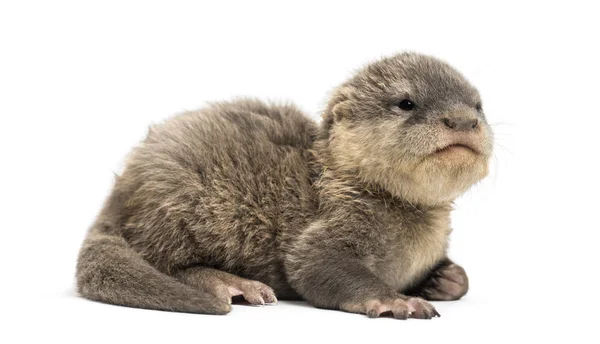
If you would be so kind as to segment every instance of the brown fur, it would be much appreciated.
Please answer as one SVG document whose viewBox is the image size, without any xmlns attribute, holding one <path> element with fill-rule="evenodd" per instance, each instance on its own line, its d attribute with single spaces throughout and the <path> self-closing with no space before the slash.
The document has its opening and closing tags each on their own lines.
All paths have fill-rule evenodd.
<svg viewBox="0 0 600 344">
<path fill-rule="evenodd" d="M 417 54 L 400 54 L 371 64 L 335 91 L 319 127 L 293 106 L 268 104 L 248 99 L 216 104 L 199 111 L 182 114 L 152 128 L 144 142 L 131 153 L 124 171 L 83 244 L 77 266 L 78 289 L 84 297 L 114 304 L 154 309 L 217 314 L 229 312 L 231 296 L 242 294 L 251 304 L 275 301 L 268 284 L 280 299 L 305 299 L 319 307 L 340 309 L 376 316 L 388 312 L 398 318 L 431 318 L 438 313 L 424 300 L 400 294 L 404 291 L 431 299 L 455 299 L 464 295 L 468 286 L 465 273 L 445 258 L 452 200 L 486 175 L 492 140 L 491 132 L 479 107 L 479 93 L 457 72 L 440 60 Z M 408 98 L 418 104 L 414 110 L 402 110 L 397 103 Z"/>
</svg>

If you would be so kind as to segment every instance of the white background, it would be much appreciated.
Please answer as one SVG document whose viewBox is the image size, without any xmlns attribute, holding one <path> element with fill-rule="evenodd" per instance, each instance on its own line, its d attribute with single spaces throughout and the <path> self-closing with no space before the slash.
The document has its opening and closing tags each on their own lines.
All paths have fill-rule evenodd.
<svg viewBox="0 0 600 344">
<path fill-rule="evenodd" d="M 39 1 L 2 1 L 0 7 L 0 194 L 1 227 L 0 343 L 40 341 L 83 342 L 278 342 L 312 341 L 317 342 L 494 342 L 550 339 L 571 342 L 598 342 L 598 262 L 599 126 L 600 67 L 598 11 L 588 2 L 472 2 L 370 2 L 220 2 Z M 235 306 L 232 313 L 222 317 L 131 309 L 90 302 L 76 296 L 73 277 L 77 251 L 86 231 L 98 211 L 127 152 L 144 137 L 148 126 L 181 111 L 197 109 L 209 101 L 247 95 L 276 100 L 289 99 L 317 119 L 330 91 L 366 62 L 406 49 L 440 56 L 459 69 L 481 90 L 487 115 L 497 135 L 491 176 L 457 201 L 450 255 L 466 268 L 471 280 L 471 292 L 461 301 L 435 304 L 443 317 L 429 321 L 381 319 L 315 309 L 303 303 L 282 303 L 273 307 Z"/>
</svg>

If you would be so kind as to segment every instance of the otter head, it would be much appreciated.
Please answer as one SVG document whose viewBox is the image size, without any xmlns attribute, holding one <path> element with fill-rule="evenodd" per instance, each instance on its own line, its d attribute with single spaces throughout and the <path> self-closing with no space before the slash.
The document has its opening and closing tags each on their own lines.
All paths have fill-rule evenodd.
<svg viewBox="0 0 600 344">
<path fill-rule="evenodd" d="M 411 53 L 403 53 L 368 65 L 355 76 L 336 90 L 323 115 L 323 132 L 329 151 L 331 167 L 351 173 L 368 185 L 384 190 L 413 204 L 438 205 L 449 203 L 488 174 L 488 161 L 492 152 L 492 132 L 485 118 L 479 93 L 462 75 L 446 63 L 432 57 Z"/>
</svg>

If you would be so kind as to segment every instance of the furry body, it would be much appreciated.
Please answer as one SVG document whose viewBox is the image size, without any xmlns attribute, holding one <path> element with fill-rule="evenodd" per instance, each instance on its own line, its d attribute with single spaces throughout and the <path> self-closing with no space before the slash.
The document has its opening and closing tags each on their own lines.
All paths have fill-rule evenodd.
<svg viewBox="0 0 600 344">
<path fill-rule="evenodd" d="M 415 91 L 423 104 L 426 97 L 450 100 L 438 107 L 453 110 L 452 114 L 471 112 L 479 96 L 461 76 L 439 61 L 419 55 L 404 54 L 379 63 L 379 70 L 370 71 L 371 66 L 335 92 L 319 126 L 291 105 L 266 104 L 253 99 L 214 104 L 200 111 L 181 114 L 151 129 L 145 141 L 130 154 L 123 174 L 117 178 L 114 189 L 88 235 L 81 250 L 77 269 L 78 290 L 84 297 L 110 303 L 153 309 L 222 314 L 231 310 L 226 298 L 234 294 L 253 295 L 258 303 L 274 299 L 268 285 L 280 299 L 306 299 L 315 306 L 376 315 L 389 311 L 401 319 L 410 316 L 429 318 L 438 313 L 427 302 L 401 294 L 408 291 L 419 296 L 435 295 L 430 278 L 443 278 L 439 268 L 453 265 L 446 257 L 452 200 L 487 173 L 487 157 L 492 146 L 487 125 L 472 134 L 447 131 L 436 116 L 406 115 L 389 106 L 387 113 L 377 107 L 387 108 L 399 89 L 414 87 L 392 83 L 410 83 L 410 75 L 385 75 L 387 69 L 405 71 L 413 58 L 418 68 L 440 67 L 444 84 L 426 94 Z M 439 293 L 445 291 L 451 300 L 466 294 L 466 274 L 463 280 L 445 279 L 449 286 L 430 299 L 444 299 Z M 480 154 L 436 152 L 454 139 Z M 459 84 L 458 94 L 443 95 L 444 85 Z M 402 59 L 405 67 L 393 65 Z M 394 87 L 382 88 L 383 81 Z M 418 142 L 425 134 L 429 139 Z"/>
</svg>

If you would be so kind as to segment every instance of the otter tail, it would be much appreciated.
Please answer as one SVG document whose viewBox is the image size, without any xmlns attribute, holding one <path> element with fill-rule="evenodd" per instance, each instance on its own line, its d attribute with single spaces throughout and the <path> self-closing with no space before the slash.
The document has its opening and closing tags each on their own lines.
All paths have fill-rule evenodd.
<svg viewBox="0 0 600 344">
<path fill-rule="evenodd" d="M 192 313 L 217 314 L 226 314 L 231 310 L 231 306 L 211 295 L 192 288 L 179 282 L 170 276 L 162 273 L 152 266 L 130 247 L 122 237 L 102 232 L 97 224 L 88 234 L 80 251 L 77 266 L 77 287 L 79 292 L 83 297 L 93 300 L 112 304 L 139 308 Z"/>
</svg>

